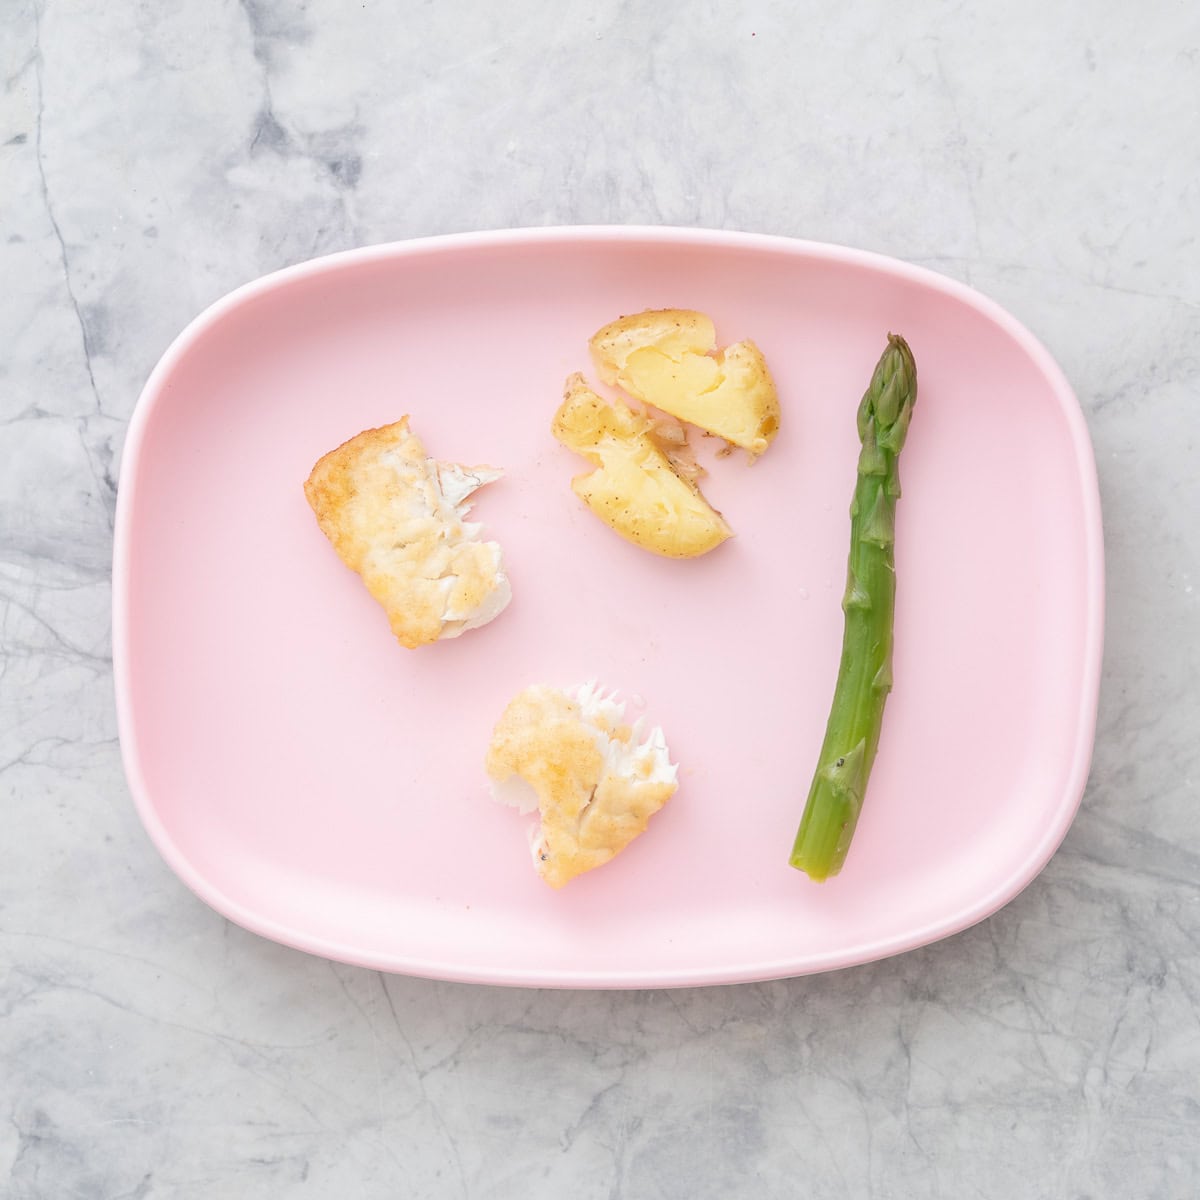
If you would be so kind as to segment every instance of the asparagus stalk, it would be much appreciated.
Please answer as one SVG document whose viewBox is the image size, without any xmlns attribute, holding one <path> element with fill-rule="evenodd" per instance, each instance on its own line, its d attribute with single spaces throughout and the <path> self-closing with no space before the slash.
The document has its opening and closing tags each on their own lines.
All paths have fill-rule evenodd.
<svg viewBox="0 0 1200 1200">
<path fill-rule="evenodd" d="M 916 367 L 910 350 L 903 337 L 891 334 L 858 410 L 857 423 L 861 443 L 856 486 L 851 507 L 851 539 L 846 590 L 842 602 L 845 618 L 840 668 L 824 741 L 789 863 L 820 882 L 841 870 L 857 823 L 879 739 L 886 699 L 891 687 L 895 587 L 894 548 L 895 504 L 900 495 L 898 460 L 906 436 L 917 393 Z"/>
</svg>

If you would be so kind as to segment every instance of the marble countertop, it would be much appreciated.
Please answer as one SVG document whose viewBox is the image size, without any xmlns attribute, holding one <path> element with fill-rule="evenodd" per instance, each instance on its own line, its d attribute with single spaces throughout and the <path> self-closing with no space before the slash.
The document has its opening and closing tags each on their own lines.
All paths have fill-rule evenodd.
<svg viewBox="0 0 1200 1200">
<path fill-rule="evenodd" d="M 636 1197 L 1192 1197 L 1200 1194 L 1200 541 L 1196 427 L 1200 410 L 1200 8 L 1184 4 L 927 3 L 907 19 L 894 4 L 513 4 L 148 3 L 12 0 L 0 25 L 0 448 L 0 1192 L 12 1197 Z M 523 225 L 612 222 L 714 226 L 800 236 L 881 250 L 970 282 L 1013 311 L 1051 348 L 1079 393 L 1095 444 L 1105 511 L 1109 581 L 1106 661 L 1094 770 L 1078 819 L 1045 873 L 999 914 L 957 937 L 895 959 L 822 977 L 670 992 L 592 993 L 492 989 L 381 975 L 292 952 L 232 927 L 191 895 L 153 850 L 128 799 L 116 742 L 109 627 L 111 533 L 123 433 L 143 380 L 174 334 L 207 303 L 257 274 L 328 251 L 421 234 Z"/>
</svg>

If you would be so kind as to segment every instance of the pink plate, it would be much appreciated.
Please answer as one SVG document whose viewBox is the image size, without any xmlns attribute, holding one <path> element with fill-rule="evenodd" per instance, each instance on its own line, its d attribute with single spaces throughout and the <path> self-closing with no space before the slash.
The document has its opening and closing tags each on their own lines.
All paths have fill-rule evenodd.
<svg viewBox="0 0 1200 1200">
<path fill-rule="evenodd" d="M 1066 833 L 1085 785 L 1094 733 L 1102 636 L 1103 572 L 1099 501 L 1089 437 L 1072 390 L 1043 347 L 997 305 L 940 275 L 864 252 L 769 237 L 676 229 L 563 227 L 446 237 L 351 251 L 278 272 L 220 300 L 182 332 L 152 374 L 130 425 L 120 488 L 114 571 L 115 671 L 123 753 L 134 798 L 153 841 L 189 888 L 234 922 L 299 949 L 384 970 L 481 983 L 638 988 L 747 981 L 837 968 L 910 949 L 967 927 L 1011 899 L 1041 870 Z M 704 488 L 738 536 L 698 561 L 665 561 L 626 544 L 580 506 L 568 484 L 583 465 L 548 433 L 566 375 L 588 367 L 587 337 L 617 314 L 671 305 L 709 312 L 724 343 L 750 336 L 762 347 L 782 393 L 782 433 L 752 469 L 739 454 L 714 463 Z M 482 492 L 474 514 L 504 547 L 515 600 L 495 623 L 457 639 L 409 653 L 392 641 L 384 616 L 320 534 L 300 488 L 316 458 L 353 434 L 407 414 L 434 457 L 505 467 L 506 478 Z M 843 874 L 819 886 L 786 865 L 837 674 L 857 404 L 890 329 L 906 335 L 917 358 L 921 392 L 901 466 L 895 683 L 864 814 Z M 681 765 L 679 793 L 640 839 L 609 865 L 555 892 L 536 879 L 527 856 L 527 819 L 490 801 L 482 761 L 492 726 L 510 695 L 534 680 L 572 684 L 592 677 L 644 702 Z"/>
</svg>

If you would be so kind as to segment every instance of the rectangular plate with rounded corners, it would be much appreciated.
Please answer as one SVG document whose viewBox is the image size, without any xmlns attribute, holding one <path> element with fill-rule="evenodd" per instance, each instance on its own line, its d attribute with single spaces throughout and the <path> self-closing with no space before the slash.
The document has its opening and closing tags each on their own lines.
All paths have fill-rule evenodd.
<svg viewBox="0 0 1200 1200">
<path fill-rule="evenodd" d="M 213 305 L 180 335 L 151 375 L 130 425 L 121 479 L 114 570 L 114 662 L 123 753 L 134 798 L 151 837 L 180 878 L 223 915 L 260 934 L 320 955 L 390 971 L 477 982 L 543 986 L 646 987 L 747 981 L 838 968 L 910 949 L 962 929 L 1006 903 L 1038 873 L 1064 837 L 1085 786 L 1094 733 L 1102 634 L 1103 576 L 1100 511 L 1092 452 L 1078 402 L 1050 355 L 1010 315 L 968 288 L 925 270 L 860 251 L 770 237 L 694 230 L 614 227 L 537 229 L 443 237 L 362 249 L 303 264 L 253 282 Z M 773 368 L 784 406 L 780 436 L 756 465 L 737 455 L 714 462 L 703 488 L 737 535 L 701 560 L 662 560 L 626 544 L 584 509 L 569 487 L 585 464 L 554 441 L 548 427 L 568 373 L 589 370 L 587 337 L 616 315 L 654 307 L 696 307 L 714 317 L 721 344 L 752 336 Z M 355 433 L 407 415 L 433 457 L 503 467 L 506 477 L 480 494 L 474 515 L 504 547 L 515 600 L 492 625 L 411 653 L 392 640 L 383 614 L 321 536 L 301 490 L 314 460 Z M 836 678 L 859 399 L 890 330 L 908 338 L 919 365 L 920 395 L 903 461 L 898 523 L 895 682 L 863 817 L 843 874 L 819 886 L 786 865 Z M 664 730 L 680 769 L 680 791 L 640 839 L 610 864 L 554 892 L 533 875 L 526 840 L 529 819 L 491 802 L 482 763 L 490 732 L 508 697 L 532 681 L 571 684 L 596 677 Z"/>
</svg>

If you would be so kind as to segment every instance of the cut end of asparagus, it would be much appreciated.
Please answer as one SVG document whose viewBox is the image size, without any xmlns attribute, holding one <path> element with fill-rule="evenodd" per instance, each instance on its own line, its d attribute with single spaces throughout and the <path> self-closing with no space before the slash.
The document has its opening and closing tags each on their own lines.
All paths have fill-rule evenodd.
<svg viewBox="0 0 1200 1200">
<path fill-rule="evenodd" d="M 819 883 L 839 872 L 845 860 L 861 808 L 869 767 L 866 743 L 860 740 L 852 749 L 818 768 L 789 861 L 791 866 L 803 871 Z"/>
</svg>

